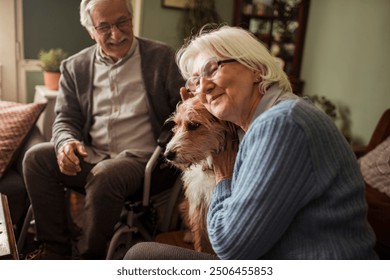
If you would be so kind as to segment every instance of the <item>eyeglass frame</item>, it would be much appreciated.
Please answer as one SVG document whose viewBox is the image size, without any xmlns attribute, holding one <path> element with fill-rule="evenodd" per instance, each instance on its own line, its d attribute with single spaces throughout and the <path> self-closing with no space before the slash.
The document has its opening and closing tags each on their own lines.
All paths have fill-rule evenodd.
<svg viewBox="0 0 390 280">
<path fill-rule="evenodd" d="M 131 22 L 132 18 L 133 17 L 129 17 L 127 18 L 121 19 L 112 24 L 108 23 L 104 23 L 97 26 L 93 26 L 93 27 L 98 34 L 103 36 L 108 34 L 112 32 L 112 28 L 115 26 L 116 28 L 122 32 L 124 32 L 124 30 L 123 29 L 128 27 L 131 25 L 129 24 L 128 26 L 120 28 L 118 25 L 124 23 L 122 24 Z M 106 27 L 110 28 L 106 31 L 105 32 L 100 29 L 102 28 L 106 28 Z"/>
<path fill-rule="evenodd" d="M 187 91 L 193 93 L 193 94 L 197 93 L 197 91 L 200 85 L 200 79 L 204 76 L 207 80 L 211 80 L 217 74 L 220 69 L 222 64 L 224 63 L 228 63 L 237 62 L 237 60 L 235 59 L 231 59 L 219 60 L 218 61 L 216 57 L 211 57 L 213 58 L 208 59 L 206 63 L 203 66 L 201 71 L 201 75 L 194 75 L 188 78 L 186 82 L 185 87 Z M 218 68 L 213 72 L 214 74 L 210 77 L 209 78 L 204 75 L 205 70 L 206 66 L 210 61 L 216 61 Z M 198 86 L 196 86 L 195 90 L 191 90 L 189 84 L 192 80 L 197 79 L 199 84 Z"/>
</svg>

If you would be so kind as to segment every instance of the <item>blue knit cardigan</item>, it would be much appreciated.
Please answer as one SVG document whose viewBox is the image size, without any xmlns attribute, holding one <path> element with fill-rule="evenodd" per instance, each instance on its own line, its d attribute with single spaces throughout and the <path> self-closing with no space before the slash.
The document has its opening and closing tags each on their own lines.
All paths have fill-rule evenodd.
<svg viewBox="0 0 390 280">
<path fill-rule="evenodd" d="M 222 259 L 376 259 L 374 250 L 375 236 L 366 219 L 367 208 L 364 196 L 364 183 L 352 150 L 331 119 L 312 104 L 302 99 L 294 99 L 281 101 L 265 112 L 255 117 L 241 143 L 234 167 L 233 180 L 223 180 L 215 188 L 207 219 L 209 237 L 216 254 Z"/>
</svg>

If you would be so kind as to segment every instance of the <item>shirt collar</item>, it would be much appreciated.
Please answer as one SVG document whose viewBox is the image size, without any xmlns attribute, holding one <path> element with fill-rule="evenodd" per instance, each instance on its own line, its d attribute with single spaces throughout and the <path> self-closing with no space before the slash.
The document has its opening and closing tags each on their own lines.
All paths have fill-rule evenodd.
<svg viewBox="0 0 390 280">
<path fill-rule="evenodd" d="M 134 53 L 138 45 L 138 41 L 136 37 L 134 37 L 132 44 L 127 54 L 122 58 L 115 62 L 108 56 L 104 54 L 103 50 L 99 44 L 97 50 L 96 54 L 96 58 L 98 59 L 98 61 L 102 62 L 107 65 L 110 65 L 119 64 L 131 57 Z"/>
<path fill-rule="evenodd" d="M 300 98 L 293 93 L 284 91 L 276 84 L 270 87 L 270 88 L 266 90 L 262 98 L 259 103 L 251 121 L 251 123 L 260 115 L 266 111 L 278 102 L 285 99 L 293 99 Z"/>
</svg>

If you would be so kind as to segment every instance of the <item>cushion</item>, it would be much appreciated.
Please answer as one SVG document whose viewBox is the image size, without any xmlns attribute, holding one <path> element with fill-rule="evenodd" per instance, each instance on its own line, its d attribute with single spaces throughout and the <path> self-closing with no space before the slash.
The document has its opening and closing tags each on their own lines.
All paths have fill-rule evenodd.
<svg viewBox="0 0 390 280">
<path fill-rule="evenodd" d="M 385 194 L 390 197 L 390 136 L 380 144 L 374 149 L 359 159 L 360 167 L 362 173 L 365 181 L 372 187 Z"/>
<path fill-rule="evenodd" d="M 0 179 L 13 162 L 17 155 L 22 145 L 35 124 L 39 116 L 45 107 L 46 103 L 34 103 L 24 104 L 4 101 L 0 101 Z"/>
<path fill-rule="evenodd" d="M 368 220 L 375 232 L 377 240 L 375 248 L 381 259 L 390 259 L 390 137 L 388 137 L 374 149 L 359 159 L 360 168 L 366 183 L 366 198 L 368 206 L 368 211 L 367 216 Z"/>
</svg>

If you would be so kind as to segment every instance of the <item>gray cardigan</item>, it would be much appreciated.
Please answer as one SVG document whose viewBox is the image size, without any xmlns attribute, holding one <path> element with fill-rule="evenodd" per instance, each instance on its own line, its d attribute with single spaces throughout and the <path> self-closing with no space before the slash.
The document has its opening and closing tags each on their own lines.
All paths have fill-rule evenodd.
<svg viewBox="0 0 390 280">
<path fill-rule="evenodd" d="M 62 143 L 71 139 L 76 139 L 89 146 L 91 142 L 89 134 L 90 128 L 92 124 L 92 100 L 94 67 L 95 55 L 97 48 L 97 44 L 85 49 L 63 61 L 61 67 L 60 92 L 55 106 L 56 118 L 53 124 L 53 136 L 51 141 L 54 143 L 56 151 L 62 144 Z M 157 140 L 163 123 L 175 109 L 176 105 L 180 99 L 179 90 L 184 83 L 174 59 L 174 51 L 169 47 L 162 43 L 141 38 L 137 38 L 139 42 L 141 61 L 142 74 L 145 85 L 146 93 L 149 107 L 150 118 L 155 139 Z"/>
</svg>

